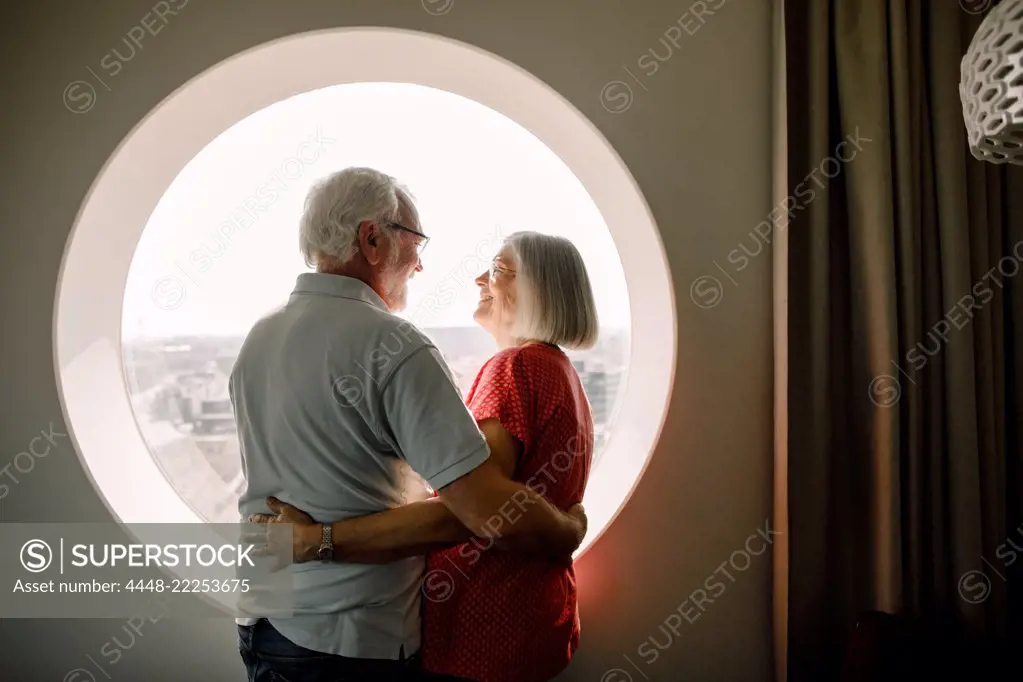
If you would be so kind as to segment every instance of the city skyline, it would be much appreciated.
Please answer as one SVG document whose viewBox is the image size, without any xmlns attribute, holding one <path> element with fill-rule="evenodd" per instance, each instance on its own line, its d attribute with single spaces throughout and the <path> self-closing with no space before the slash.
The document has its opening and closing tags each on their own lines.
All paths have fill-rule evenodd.
<svg viewBox="0 0 1023 682">
<path fill-rule="evenodd" d="M 170 356 L 192 356 L 191 367 L 194 372 L 199 370 L 199 363 L 217 363 L 224 374 L 229 374 L 228 358 L 233 365 L 246 334 L 198 335 L 185 335 L 124 340 L 125 360 L 130 392 L 134 394 L 147 389 L 136 383 L 139 367 L 134 366 L 140 359 L 147 358 L 149 363 L 156 362 L 166 372 L 173 374 L 183 371 L 184 366 Z M 464 376 L 472 368 L 470 380 L 486 360 L 498 351 L 496 343 L 487 331 L 475 325 L 444 327 L 424 327 L 420 330 L 435 343 L 452 369 Z M 627 367 L 630 342 L 628 329 L 603 329 L 594 348 L 583 350 L 565 350 L 566 354 L 577 368 L 584 366 L 602 369 L 623 369 Z"/>
<path fill-rule="evenodd" d="M 151 454 L 173 488 L 198 515 L 208 521 L 227 523 L 235 521 L 237 499 L 243 480 L 240 448 L 227 385 L 245 335 L 214 336 L 199 334 L 124 342 L 125 372 L 136 422 Z M 599 461 L 613 425 L 627 375 L 630 340 L 627 332 L 605 333 L 595 347 L 585 351 L 567 351 L 590 403 L 594 420 L 594 464 Z M 497 351 L 492 338 L 480 327 L 428 328 L 423 329 L 442 352 L 465 398 L 483 362 Z M 409 488 L 406 492 L 412 500 L 418 491 Z M 407 485 L 413 485 L 415 478 L 410 477 Z"/>
</svg>

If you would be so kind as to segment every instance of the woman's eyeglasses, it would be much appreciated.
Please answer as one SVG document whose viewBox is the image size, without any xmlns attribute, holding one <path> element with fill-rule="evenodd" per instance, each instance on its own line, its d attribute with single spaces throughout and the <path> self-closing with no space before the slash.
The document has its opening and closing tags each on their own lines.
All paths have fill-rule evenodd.
<svg viewBox="0 0 1023 682">
<path fill-rule="evenodd" d="M 417 253 L 420 257 L 429 241 L 429 237 L 421 232 L 407 227 L 398 223 L 389 221 L 384 223 L 387 226 L 407 232 L 422 238 L 416 245 Z"/>
<path fill-rule="evenodd" d="M 495 279 L 496 273 L 501 272 L 509 274 L 515 274 L 517 271 L 513 270 L 499 266 L 496 261 L 492 261 L 490 265 L 489 271 L 489 275 L 490 279 Z"/>
</svg>

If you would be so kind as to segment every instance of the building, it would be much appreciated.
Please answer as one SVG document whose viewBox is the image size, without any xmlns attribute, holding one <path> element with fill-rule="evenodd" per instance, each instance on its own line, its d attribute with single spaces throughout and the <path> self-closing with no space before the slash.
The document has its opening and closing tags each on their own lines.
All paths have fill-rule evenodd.
<svg viewBox="0 0 1023 682">
<path fill-rule="evenodd" d="M 604 362 L 598 361 L 574 360 L 573 365 L 579 374 L 592 410 L 595 427 L 603 427 L 599 430 L 604 430 L 609 427 L 613 418 L 618 396 L 624 377 L 624 369 L 620 367 L 613 367 Z"/>
</svg>

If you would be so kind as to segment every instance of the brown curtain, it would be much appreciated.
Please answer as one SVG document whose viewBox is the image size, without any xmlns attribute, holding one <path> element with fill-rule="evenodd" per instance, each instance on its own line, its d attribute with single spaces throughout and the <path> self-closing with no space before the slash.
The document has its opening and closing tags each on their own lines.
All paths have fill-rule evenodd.
<svg viewBox="0 0 1023 682">
<path fill-rule="evenodd" d="M 787 222 L 786 422 L 777 485 L 783 496 L 777 503 L 787 518 L 787 550 L 775 563 L 786 583 L 776 602 L 777 652 L 790 681 L 837 679 L 857 615 L 870 609 L 900 614 L 970 637 L 993 638 L 1020 631 L 1023 552 L 1023 529 L 1023 457 L 1019 434 L 1023 415 L 1023 168 L 998 166 L 975 159 L 969 154 L 958 91 L 960 60 L 983 16 L 969 13 L 984 3 L 949 0 L 784 0 L 784 145 L 788 194 L 778 218 Z"/>
</svg>

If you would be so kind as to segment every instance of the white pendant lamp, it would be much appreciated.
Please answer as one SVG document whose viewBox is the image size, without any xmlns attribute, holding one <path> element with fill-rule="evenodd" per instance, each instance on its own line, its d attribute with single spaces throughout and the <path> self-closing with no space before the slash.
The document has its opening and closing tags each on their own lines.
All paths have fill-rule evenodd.
<svg viewBox="0 0 1023 682">
<path fill-rule="evenodd" d="M 999 164 L 1007 163 L 1023 165 L 1023 0 L 1004 0 L 988 13 L 972 40 L 968 50 L 961 63 L 960 95 L 971 153 L 977 158 Z"/>
</svg>

